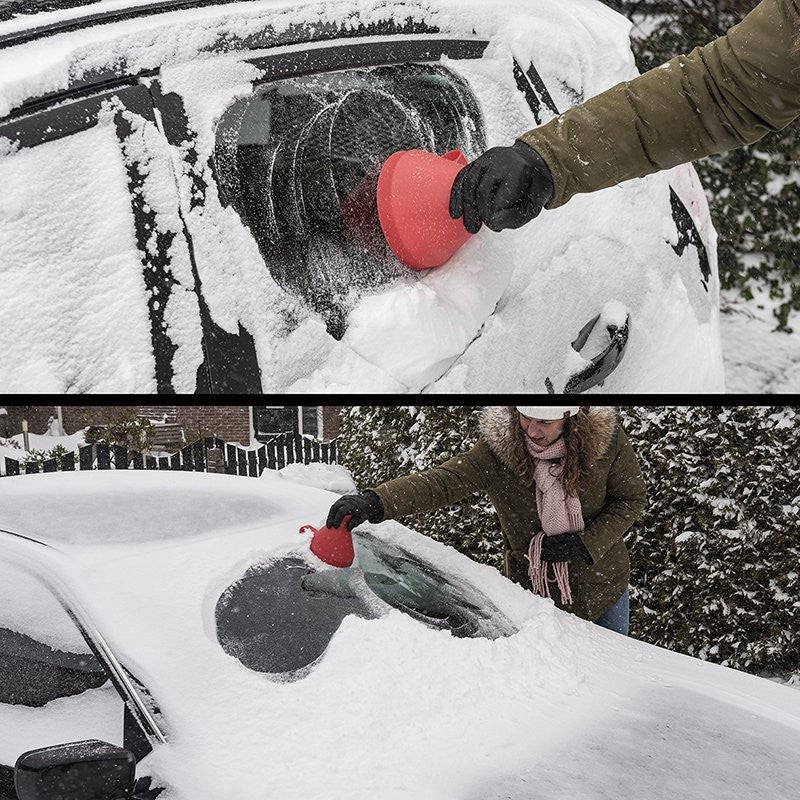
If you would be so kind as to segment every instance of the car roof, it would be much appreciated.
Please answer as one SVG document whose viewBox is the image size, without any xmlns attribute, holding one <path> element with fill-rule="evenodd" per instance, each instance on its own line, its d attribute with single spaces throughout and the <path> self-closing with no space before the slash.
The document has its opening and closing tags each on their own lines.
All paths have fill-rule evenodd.
<svg viewBox="0 0 800 800">
<path fill-rule="evenodd" d="M 241 530 L 256 527 L 286 529 L 288 535 L 297 533 L 297 526 L 288 520 L 304 519 L 304 512 L 309 515 L 308 522 L 314 525 L 335 496 L 329 492 L 285 480 L 275 474 L 262 480 L 240 476 L 162 471 L 101 471 L 24 475 L 3 478 L 0 482 L 0 529 L 24 535 L 60 548 L 76 545 L 100 545 L 110 543 L 136 543 L 214 535 L 222 531 Z"/>
<path fill-rule="evenodd" d="M 0 26 L 6 30 L 27 30 L 46 26 L 54 28 L 68 29 L 72 23 L 87 24 L 105 17 L 108 20 L 129 18 L 160 13 L 168 11 L 227 4 L 243 0 L 0 0 Z"/>
</svg>

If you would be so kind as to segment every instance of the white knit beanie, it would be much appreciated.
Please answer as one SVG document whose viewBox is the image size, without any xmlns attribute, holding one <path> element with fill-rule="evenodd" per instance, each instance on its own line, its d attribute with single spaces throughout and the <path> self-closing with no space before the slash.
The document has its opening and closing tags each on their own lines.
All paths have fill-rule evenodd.
<svg viewBox="0 0 800 800">
<path fill-rule="evenodd" d="M 528 406 L 516 406 L 517 410 L 525 416 L 533 419 L 546 420 L 554 420 L 563 418 L 565 415 L 570 416 L 574 416 L 578 412 L 580 407 L 569 407 L 547 406 L 542 407 Z"/>
</svg>

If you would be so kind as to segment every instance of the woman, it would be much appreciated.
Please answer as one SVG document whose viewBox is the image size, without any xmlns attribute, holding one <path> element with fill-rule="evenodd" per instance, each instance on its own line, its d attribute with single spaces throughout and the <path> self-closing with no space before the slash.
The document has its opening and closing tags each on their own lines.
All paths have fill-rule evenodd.
<svg viewBox="0 0 800 800">
<path fill-rule="evenodd" d="M 520 135 L 513 146 L 492 148 L 460 171 L 451 192 L 450 213 L 453 218 L 463 217 L 465 228 L 475 234 L 483 224 L 495 231 L 519 227 L 537 216 L 544 206 L 550 209 L 563 205 L 575 194 L 593 191 L 759 140 L 769 132 L 783 129 L 800 115 L 800 0 L 764 0 L 723 37 L 585 101 L 540 127 Z"/>
<path fill-rule="evenodd" d="M 614 410 L 602 407 L 489 407 L 480 414 L 480 440 L 471 450 L 430 470 L 391 480 L 361 494 L 342 497 L 333 504 L 326 519 L 328 527 L 338 527 L 346 515 L 352 516 L 347 527 L 438 509 L 481 491 L 488 494 L 498 515 L 503 534 L 506 576 L 542 595 L 552 597 L 557 606 L 616 631 L 628 634 L 628 586 L 630 563 L 622 536 L 641 515 L 645 504 L 645 486 L 635 454 Z"/>
</svg>

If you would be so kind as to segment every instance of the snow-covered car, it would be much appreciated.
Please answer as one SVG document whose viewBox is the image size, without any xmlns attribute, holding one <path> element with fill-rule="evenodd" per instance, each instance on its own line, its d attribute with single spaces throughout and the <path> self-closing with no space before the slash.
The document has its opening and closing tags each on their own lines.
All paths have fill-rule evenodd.
<svg viewBox="0 0 800 800">
<path fill-rule="evenodd" d="M 449 392 L 720 391 L 723 387 L 715 239 L 702 189 L 690 165 L 578 198 L 517 231 L 480 232 L 439 269 L 412 271 L 396 260 L 375 228 L 369 182 L 388 155 L 400 149 L 460 150 L 470 159 L 635 73 L 626 20 L 595 0 L 402 0 L 327 1 L 100 0 L 62 10 L 13 16 L 0 23 L 0 314 L 4 329 L 0 384 L 10 390 L 64 392 L 292 392 L 325 391 Z"/>
<path fill-rule="evenodd" d="M 280 798 L 465 800 L 551 798 L 795 798 L 800 779 L 800 691 L 654 647 L 584 622 L 449 548 L 394 521 L 365 527 L 354 534 L 355 560 L 350 568 L 329 567 L 312 553 L 306 524 L 319 525 L 336 494 L 270 473 L 260 479 L 203 474 L 111 471 L 10 477 L 0 480 L 0 797 L 47 800 L 57 777 L 72 776 L 75 797 L 116 798 L 133 787 L 140 800 L 199 800 Z"/>
</svg>

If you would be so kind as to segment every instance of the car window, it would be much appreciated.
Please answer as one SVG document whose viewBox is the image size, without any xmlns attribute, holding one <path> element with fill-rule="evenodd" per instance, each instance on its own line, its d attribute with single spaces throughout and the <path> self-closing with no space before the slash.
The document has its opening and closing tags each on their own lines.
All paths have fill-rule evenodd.
<svg viewBox="0 0 800 800">
<path fill-rule="evenodd" d="M 450 631 L 454 636 L 495 638 L 514 634 L 516 627 L 492 602 L 473 587 L 455 579 L 416 556 L 365 533 L 355 533 L 353 537 L 356 558 L 351 568 L 322 569 L 294 556 L 252 566 L 224 591 L 217 603 L 215 616 L 218 640 L 223 650 L 253 670 L 268 673 L 281 680 L 294 680 L 304 677 L 325 652 L 332 638 L 346 616 L 352 614 L 371 620 L 397 609 L 430 627 Z"/>
<path fill-rule="evenodd" d="M 380 166 L 395 150 L 423 149 L 441 154 L 459 148 L 471 159 L 485 148 L 484 126 L 478 103 L 466 81 L 440 64 L 405 63 L 294 78 L 258 86 L 250 96 L 237 100 L 223 115 L 217 127 L 214 163 L 223 202 L 233 207 L 253 234 L 271 275 L 284 289 L 301 298 L 324 317 L 330 335 L 342 338 L 346 314 L 361 292 L 407 275 L 407 270 L 390 253 L 379 230 L 375 205 L 375 189 Z"/>
<path fill-rule="evenodd" d="M 3 244 L 0 262 L 0 316 L 10 327 L 26 331 L 25 337 L 7 337 L 0 373 L 0 383 L 9 390 L 150 392 L 191 391 L 196 387 L 198 367 L 203 359 L 199 313 L 185 237 L 176 219 L 178 201 L 168 146 L 156 126 L 151 96 L 145 86 L 137 84 L 114 89 L 24 105 L 0 122 L 0 240 Z M 111 327 L 125 332 L 123 336 L 107 336 Z M 60 353 L 59 342 L 70 342 Z"/>
<path fill-rule="evenodd" d="M 517 629 L 489 599 L 472 586 L 459 581 L 416 556 L 367 534 L 360 533 L 353 536 L 358 562 L 368 588 L 388 605 L 405 612 L 431 626 L 450 631 L 454 636 L 496 638 L 513 634 Z"/>
<path fill-rule="evenodd" d="M 93 737 L 117 744 L 122 744 L 124 705 L 74 622 L 45 582 L 34 574 L 11 563 L 0 560 L 0 765 L 11 768 L 22 751 Z"/>
</svg>

